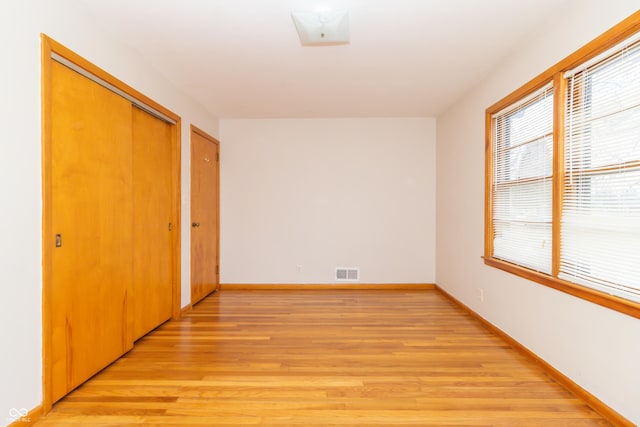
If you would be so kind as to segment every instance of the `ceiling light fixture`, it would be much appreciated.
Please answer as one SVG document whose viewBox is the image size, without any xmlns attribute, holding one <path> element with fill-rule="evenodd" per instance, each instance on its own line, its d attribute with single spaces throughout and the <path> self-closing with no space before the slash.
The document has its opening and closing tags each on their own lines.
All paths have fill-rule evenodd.
<svg viewBox="0 0 640 427">
<path fill-rule="evenodd" d="M 327 45 L 346 44 L 350 42 L 349 33 L 349 26 L 348 11 L 344 10 L 335 11 L 333 10 L 319 10 L 319 11 L 307 13 L 297 12 L 292 12 L 292 18 L 296 27 L 300 40 L 303 45 Z"/>
</svg>

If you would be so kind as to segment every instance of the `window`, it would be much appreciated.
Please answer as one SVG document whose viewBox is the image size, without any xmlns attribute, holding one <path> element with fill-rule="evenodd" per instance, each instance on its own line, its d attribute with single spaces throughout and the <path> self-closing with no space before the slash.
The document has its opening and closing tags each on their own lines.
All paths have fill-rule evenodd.
<svg viewBox="0 0 640 427">
<path fill-rule="evenodd" d="M 640 34 L 634 34 L 640 26 L 640 14 L 635 14 L 487 110 L 485 263 L 640 318 Z"/>
<path fill-rule="evenodd" d="M 583 69 L 568 72 L 564 150 L 563 205 L 561 223 L 560 277 L 635 301 L 640 301 L 640 41 L 615 52 L 600 62 Z"/>
<path fill-rule="evenodd" d="M 495 115 L 493 119 L 493 137 L 495 146 L 493 160 L 493 239 L 494 257 L 542 272 L 551 273 L 552 205 L 553 94 L 553 88 L 549 86 L 536 92 L 532 98 Z"/>
</svg>

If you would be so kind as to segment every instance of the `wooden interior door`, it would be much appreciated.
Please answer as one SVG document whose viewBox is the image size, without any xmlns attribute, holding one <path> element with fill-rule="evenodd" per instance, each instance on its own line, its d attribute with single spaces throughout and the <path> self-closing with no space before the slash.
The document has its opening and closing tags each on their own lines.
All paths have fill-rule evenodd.
<svg viewBox="0 0 640 427">
<path fill-rule="evenodd" d="M 131 296 L 131 324 L 133 340 L 138 339 L 171 317 L 172 313 L 173 270 L 172 265 L 173 257 L 172 234 L 173 230 L 172 207 L 173 200 L 171 134 L 171 125 L 134 106 L 132 113 L 133 155 L 133 284 Z"/>
<path fill-rule="evenodd" d="M 219 142 L 193 126 L 191 132 L 191 303 L 194 304 L 218 288 L 219 280 L 219 219 Z"/>
<path fill-rule="evenodd" d="M 51 400 L 55 402 L 132 347 L 127 328 L 127 293 L 132 283 L 132 165 L 131 124 L 132 106 L 128 101 L 57 62 L 52 62 L 51 193 L 52 230 L 57 237 L 51 236 L 52 251 L 50 296 L 51 300 Z"/>
</svg>

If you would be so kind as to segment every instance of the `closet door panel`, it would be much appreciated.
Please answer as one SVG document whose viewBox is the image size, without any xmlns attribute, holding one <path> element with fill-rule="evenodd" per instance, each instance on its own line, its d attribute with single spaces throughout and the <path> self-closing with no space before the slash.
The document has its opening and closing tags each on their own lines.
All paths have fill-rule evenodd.
<svg viewBox="0 0 640 427">
<path fill-rule="evenodd" d="M 52 400 L 57 400 L 127 351 L 132 345 L 127 328 L 127 295 L 132 285 L 132 159 L 131 104 L 121 97 L 60 64 L 52 62 L 52 223 L 57 242 L 52 254 L 51 314 L 52 318 Z"/>
<path fill-rule="evenodd" d="M 133 253 L 134 277 L 131 304 L 131 313 L 133 337 L 136 340 L 170 318 L 172 313 L 172 223 L 172 175 L 171 128 L 169 124 L 140 109 L 133 107 L 133 116 L 134 238 L 134 249 Z"/>
</svg>

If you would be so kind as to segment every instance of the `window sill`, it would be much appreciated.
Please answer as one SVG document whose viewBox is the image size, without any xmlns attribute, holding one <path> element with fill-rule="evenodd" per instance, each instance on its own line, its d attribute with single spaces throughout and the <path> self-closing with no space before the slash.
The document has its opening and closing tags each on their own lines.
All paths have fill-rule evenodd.
<svg viewBox="0 0 640 427">
<path fill-rule="evenodd" d="M 640 304 L 601 292 L 538 272 L 504 261 L 490 257 L 483 257 L 485 264 L 502 270 L 560 291 L 611 309 L 636 318 L 640 318 Z"/>
</svg>

